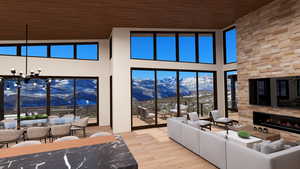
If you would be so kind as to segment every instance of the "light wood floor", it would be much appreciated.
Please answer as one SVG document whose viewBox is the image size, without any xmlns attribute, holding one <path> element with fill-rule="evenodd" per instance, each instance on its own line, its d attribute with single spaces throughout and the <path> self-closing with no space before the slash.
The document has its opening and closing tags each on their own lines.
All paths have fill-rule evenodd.
<svg viewBox="0 0 300 169">
<path fill-rule="evenodd" d="M 169 139 L 167 135 L 167 128 L 166 127 L 162 128 L 155 128 L 151 129 L 139 130 L 128 133 L 120 134 L 122 135 L 130 150 L 138 162 L 139 166 L 139 169 L 186 169 L 184 168 L 193 169 L 216 169 L 216 167 L 192 152 L 186 149 L 172 140 Z"/>
</svg>

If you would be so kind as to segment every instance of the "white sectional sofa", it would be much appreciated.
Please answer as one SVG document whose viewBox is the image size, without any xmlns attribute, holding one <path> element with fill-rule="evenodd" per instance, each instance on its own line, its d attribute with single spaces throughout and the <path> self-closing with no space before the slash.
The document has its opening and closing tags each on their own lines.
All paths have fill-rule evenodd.
<svg viewBox="0 0 300 169">
<path fill-rule="evenodd" d="M 286 169 L 284 168 L 293 169 L 300 169 L 300 146 L 293 147 L 285 150 L 270 154 L 264 154 L 252 149 L 227 140 L 221 136 L 209 131 L 203 131 L 187 124 L 183 123 L 183 118 L 168 118 L 168 131 L 169 137 L 178 143 L 182 145 L 191 151 L 199 155 L 203 158 L 210 162 L 220 169 Z"/>
</svg>

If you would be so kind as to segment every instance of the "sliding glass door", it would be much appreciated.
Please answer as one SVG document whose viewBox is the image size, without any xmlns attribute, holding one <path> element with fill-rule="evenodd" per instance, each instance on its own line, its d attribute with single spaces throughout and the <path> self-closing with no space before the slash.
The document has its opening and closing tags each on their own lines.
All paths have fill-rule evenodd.
<svg viewBox="0 0 300 169">
<path fill-rule="evenodd" d="M 97 123 L 97 114 L 98 110 L 97 97 L 97 87 L 98 85 L 97 80 L 93 79 L 76 79 L 75 82 L 76 83 L 75 85 L 76 111 L 75 113 L 76 115 L 81 117 L 81 118 L 85 117 L 89 117 L 89 123 Z"/>
<path fill-rule="evenodd" d="M 52 115 L 61 116 L 69 114 L 74 114 L 74 104 L 75 99 L 74 94 L 74 80 L 72 79 L 53 79 L 50 86 L 50 98 L 51 102 L 50 107 L 50 114 Z"/>
<path fill-rule="evenodd" d="M 199 114 L 206 117 L 210 115 L 209 114 L 215 107 L 216 102 L 215 99 L 216 99 L 215 95 L 216 95 L 214 83 L 214 73 L 212 72 L 198 72 L 198 102 Z"/>
<path fill-rule="evenodd" d="M 46 84 L 44 80 L 39 79 L 35 79 L 31 81 L 30 81 L 27 83 L 22 83 L 22 87 L 20 91 L 20 98 L 21 116 L 24 116 L 29 113 L 30 114 L 47 114 L 47 97 Z"/>
<path fill-rule="evenodd" d="M 148 126 L 155 125 L 156 118 L 155 115 L 155 71 L 151 70 L 133 70 L 132 73 L 132 126 L 135 127 Z"/>
<path fill-rule="evenodd" d="M 179 88 L 180 98 L 179 96 L 180 103 L 180 107 L 179 105 L 180 111 L 180 116 L 185 116 L 189 113 L 193 112 L 197 112 L 197 79 L 196 81 L 197 72 L 179 72 Z"/>
<path fill-rule="evenodd" d="M 3 93 L 4 91 L 3 99 L 4 103 L 3 106 L 3 110 L 4 118 L 2 119 L 15 119 L 17 118 L 18 110 L 18 89 L 15 80 L 3 80 Z"/>
<path fill-rule="evenodd" d="M 157 108 L 158 124 L 166 124 L 166 119 L 169 117 L 176 117 L 178 112 L 177 109 L 177 72 L 175 71 L 157 71 Z"/>
<path fill-rule="evenodd" d="M 131 93 L 132 93 L 132 129 L 165 126 L 167 122 L 167 118 L 181 116 L 185 116 L 191 112 L 196 112 L 200 115 L 207 116 L 211 110 L 216 108 L 215 76 L 215 72 L 182 71 L 176 70 L 132 69 Z"/>
<path fill-rule="evenodd" d="M 233 70 L 234 71 L 229 71 L 225 72 L 225 97 L 226 115 L 228 117 L 233 118 L 238 120 L 238 116 L 237 101 L 237 71 Z"/>
</svg>

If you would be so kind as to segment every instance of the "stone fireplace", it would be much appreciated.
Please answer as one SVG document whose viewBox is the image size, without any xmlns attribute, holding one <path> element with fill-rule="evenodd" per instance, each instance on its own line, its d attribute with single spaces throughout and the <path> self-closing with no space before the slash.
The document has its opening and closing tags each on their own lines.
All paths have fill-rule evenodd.
<svg viewBox="0 0 300 169">
<path fill-rule="evenodd" d="M 287 116 L 281 115 L 271 114 L 260 112 L 253 112 L 253 124 L 256 125 L 263 126 L 276 129 L 282 130 L 286 131 L 300 134 L 300 118 L 298 118 Z"/>
<path fill-rule="evenodd" d="M 273 120 L 280 116 L 280 117 L 287 116 L 291 119 L 300 118 L 300 109 L 293 109 L 276 107 L 252 105 L 249 104 L 249 79 L 281 77 L 300 76 L 300 1 L 296 0 L 275 0 L 261 8 L 238 19 L 236 23 L 237 33 L 237 45 L 238 61 L 237 65 L 238 77 L 238 108 L 240 116 L 239 120 L 243 123 L 247 123 L 253 125 L 253 112 L 265 112 L 271 116 L 272 115 Z M 282 136 L 292 138 L 296 140 L 300 140 L 300 134 L 290 130 L 283 130 L 279 127 L 275 128 L 272 120 L 272 124 L 263 123 L 265 125 L 272 130 L 280 131 Z"/>
</svg>

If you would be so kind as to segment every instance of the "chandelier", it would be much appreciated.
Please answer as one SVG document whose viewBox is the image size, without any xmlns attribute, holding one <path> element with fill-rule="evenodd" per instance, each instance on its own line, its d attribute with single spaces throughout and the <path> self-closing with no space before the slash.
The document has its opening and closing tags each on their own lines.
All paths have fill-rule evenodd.
<svg viewBox="0 0 300 169">
<path fill-rule="evenodd" d="M 14 86 L 20 88 L 21 88 L 22 82 L 24 83 L 28 83 L 29 81 L 33 81 L 33 86 L 37 86 L 37 80 L 36 80 L 40 75 L 42 71 L 43 70 L 39 67 L 35 70 L 37 71 L 31 70 L 32 71 L 28 72 L 28 26 L 26 23 L 26 33 L 25 50 L 26 54 L 25 55 L 25 74 L 23 71 L 19 71 L 19 73 L 15 68 L 11 68 L 10 70 L 11 76 L 9 76 L 10 79 L 15 80 L 15 82 Z M 51 79 L 50 78 L 45 80 L 45 83 L 51 83 Z M 5 78 L 1 77 L 0 77 L 0 83 Z M 8 86 L 7 88 L 9 88 Z"/>
<path fill-rule="evenodd" d="M 30 74 L 28 74 L 28 26 L 26 23 L 26 33 L 25 50 L 26 54 L 25 55 L 26 62 L 25 67 L 25 75 L 23 71 L 20 71 L 18 74 L 15 68 L 11 68 L 11 70 L 10 71 L 13 76 L 13 77 L 17 78 L 22 79 L 25 81 L 23 82 L 28 82 L 29 80 L 33 78 L 37 78 L 40 74 L 42 72 L 41 68 L 38 68 L 36 72 L 32 70 L 31 69 Z"/>
</svg>

